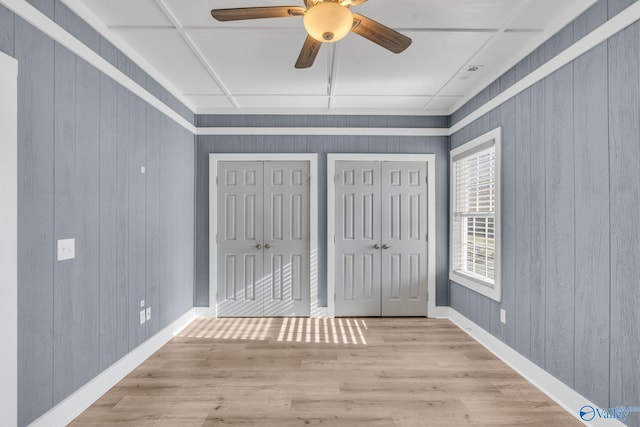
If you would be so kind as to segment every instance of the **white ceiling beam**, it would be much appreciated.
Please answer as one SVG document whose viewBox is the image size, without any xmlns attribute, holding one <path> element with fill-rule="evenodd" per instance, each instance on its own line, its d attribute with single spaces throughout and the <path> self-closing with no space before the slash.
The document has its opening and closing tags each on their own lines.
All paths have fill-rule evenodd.
<svg viewBox="0 0 640 427">
<path fill-rule="evenodd" d="M 178 19 L 164 0 L 153 0 L 162 11 L 178 32 L 186 44 L 213 79 L 236 110 L 240 106 L 233 96 L 231 92 L 226 86 L 212 64 L 207 60 L 205 56 L 185 31 Z"/>
</svg>

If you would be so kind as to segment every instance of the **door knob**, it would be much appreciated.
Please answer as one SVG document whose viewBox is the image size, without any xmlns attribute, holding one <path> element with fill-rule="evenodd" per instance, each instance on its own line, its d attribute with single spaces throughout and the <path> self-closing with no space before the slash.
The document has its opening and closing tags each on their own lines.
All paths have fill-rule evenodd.
<svg viewBox="0 0 640 427">
<path fill-rule="evenodd" d="M 383 244 L 382 248 L 386 250 L 386 249 L 390 249 L 391 247 L 390 245 L 384 244 Z"/>
<path fill-rule="evenodd" d="M 378 249 L 380 249 L 380 245 L 379 244 L 375 244 L 374 243 L 373 248 L 377 250 Z"/>
<path fill-rule="evenodd" d="M 255 249 L 261 250 L 263 248 L 262 245 L 263 244 L 258 243 L 255 247 L 257 248 Z"/>
<path fill-rule="evenodd" d="M 271 245 L 270 244 L 266 244 L 264 245 L 265 249 L 270 249 L 271 247 Z"/>
</svg>

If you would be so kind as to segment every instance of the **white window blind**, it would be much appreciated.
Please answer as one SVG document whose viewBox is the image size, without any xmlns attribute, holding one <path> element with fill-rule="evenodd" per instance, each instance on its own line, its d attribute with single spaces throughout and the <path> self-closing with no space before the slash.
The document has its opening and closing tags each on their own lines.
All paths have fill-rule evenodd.
<svg viewBox="0 0 640 427">
<path fill-rule="evenodd" d="M 459 285 L 464 286 L 496 301 L 501 301 L 501 223 L 500 219 L 501 187 L 500 181 L 502 128 L 496 128 L 452 150 L 450 168 L 450 264 L 449 279 Z"/>
<path fill-rule="evenodd" d="M 453 248 L 453 271 L 462 274 L 478 279 L 491 287 L 495 283 L 496 253 L 496 157 L 495 145 L 493 142 L 488 146 L 484 145 L 457 158 L 453 161 L 454 194 L 452 218 Z"/>
</svg>

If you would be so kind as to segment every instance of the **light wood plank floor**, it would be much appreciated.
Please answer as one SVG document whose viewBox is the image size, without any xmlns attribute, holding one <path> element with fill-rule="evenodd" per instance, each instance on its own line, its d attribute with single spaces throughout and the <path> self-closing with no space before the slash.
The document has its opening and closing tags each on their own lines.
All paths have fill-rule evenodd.
<svg viewBox="0 0 640 427">
<path fill-rule="evenodd" d="M 582 424 L 447 320 L 370 318 L 365 319 L 197 319 L 191 325 L 117 385 L 73 422 L 71 426 L 123 425 L 140 426 L 287 426 L 310 425 L 349 426 L 450 426 L 464 425 L 485 426 L 569 426 Z"/>
</svg>

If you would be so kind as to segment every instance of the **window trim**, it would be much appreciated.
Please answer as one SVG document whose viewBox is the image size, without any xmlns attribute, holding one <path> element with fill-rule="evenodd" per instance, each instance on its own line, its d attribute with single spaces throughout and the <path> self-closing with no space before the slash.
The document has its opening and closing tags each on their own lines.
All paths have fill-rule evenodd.
<svg viewBox="0 0 640 427">
<path fill-rule="evenodd" d="M 498 302 L 501 301 L 501 196 L 502 189 L 501 184 L 501 154 L 502 128 L 498 127 L 450 151 L 450 189 L 449 193 L 450 201 L 449 224 L 449 280 L 454 282 Z M 494 266 L 495 272 L 494 283 L 490 283 L 479 278 L 453 271 L 454 261 L 454 205 L 456 198 L 456 193 L 454 167 L 454 162 L 487 147 L 489 145 L 495 145 L 495 173 L 495 255 Z"/>
</svg>

